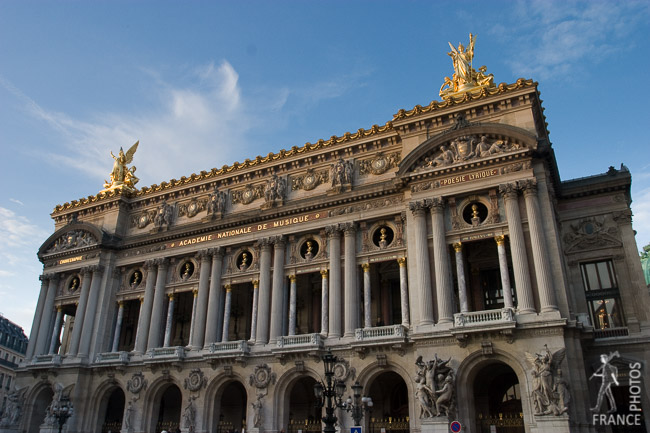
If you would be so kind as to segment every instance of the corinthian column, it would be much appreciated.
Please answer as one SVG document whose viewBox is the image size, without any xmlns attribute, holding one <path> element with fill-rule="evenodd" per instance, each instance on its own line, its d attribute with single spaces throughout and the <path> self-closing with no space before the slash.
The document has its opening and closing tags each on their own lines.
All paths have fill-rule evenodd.
<svg viewBox="0 0 650 433">
<path fill-rule="evenodd" d="M 214 342 L 221 336 L 221 329 L 223 321 L 223 311 L 221 308 L 222 291 L 221 280 L 222 265 L 223 255 L 220 247 L 210 250 L 212 254 L 212 260 L 210 280 L 209 293 L 204 344 L 208 345 Z"/>
<path fill-rule="evenodd" d="M 142 354 L 147 350 L 147 345 L 151 320 L 154 297 L 154 287 L 157 277 L 157 267 L 152 259 L 145 263 L 145 269 L 147 272 L 145 290 L 144 296 L 141 300 L 141 305 L 136 336 L 135 348 L 135 352 Z"/>
<path fill-rule="evenodd" d="M 400 293 L 401 309 L 402 325 L 406 327 L 410 326 L 410 314 L 409 310 L 408 287 L 408 282 L 406 264 L 406 258 L 402 257 L 397 259 L 399 267 L 400 277 Z"/>
<path fill-rule="evenodd" d="M 500 185 L 499 189 L 504 198 L 507 220 L 511 243 L 511 249 L 514 271 L 515 281 L 518 303 L 518 310 L 520 314 L 535 313 L 534 302 L 533 298 L 529 271 L 527 263 L 527 257 L 521 220 L 518 201 L 517 185 L 511 182 L 510 184 Z"/>
<path fill-rule="evenodd" d="M 433 301 L 431 283 L 429 254 L 426 222 L 425 215 L 426 211 L 430 205 L 427 201 L 423 200 L 409 203 L 409 207 L 413 214 L 414 220 L 416 258 L 416 277 L 417 289 L 419 294 L 420 320 L 420 324 L 427 325 L 434 323 L 433 310 Z"/>
<path fill-rule="evenodd" d="M 329 330 L 328 337 L 341 337 L 342 296 L 341 291 L 341 268 L 340 245 L 340 228 L 336 225 L 326 227 L 326 232 L 329 238 L 329 256 L 330 276 L 329 281 L 330 285 L 329 290 Z"/>
<path fill-rule="evenodd" d="M 284 239 L 280 236 L 273 239 L 274 245 L 273 281 L 271 303 L 272 301 L 272 311 L 270 329 L 270 343 L 275 344 L 282 333 L 283 321 L 286 313 L 283 309 L 284 293 L 284 283 L 285 279 L 284 272 L 285 244 Z"/>
<path fill-rule="evenodd" d="M 370 272 L 369 274 L 370 265 L 367 263 L 362 264 L 364 289 L 364 327 L 368 328 L 372 327 L 371 310 L 371 291 Z"/>
<path fill-rule="evenodd" d="M 79 351 L 84 321 L 86 307 L 88 300 L 91 283 L 92 272 L 90 267 L 85 267 L 81 269 L 81 275 L 82 279 L 80 297 L 75 312 L 75 318 L 72 333 L 69 354 L 76 357 Z"/>
<path fill-rule="evenodd" d="M 537 185 L 536 180 L 533 179 L 522 182 L 523 187 L 530 233 L 535 271 L 542 313 L 556 311 L 558 310 L 555 293 L 552 282 L 548 253 L 540 213 L 537 191 Z"/>
<path fill-rule="evenodd" d="M 504 293 L 504 308 L 514 308 L 509 272 L 505 247 L 505 236 L 501 235 L 502 236 L 496 236 L 495 240 L 497 244 L 501 280 L 502 284 L 502 289 Z"/>
<path fill-rule="evenodd" d="M 253 299 L 252 303 L 251 324 L 251 332 L 250 341 L 256 341 L 257 325 L 258 308 L 259 298 L 259 280 L 252 280 L 253 290 Z"/>
<path fill-rule="evenodd" d="M 59 336 L 61 331 L 62 321 L 63 315 L 62 306 L 57 306 L 57 312 L 55 322 L 50 345 L 49 350 L 49 354 L 54 354 L 55 352 L 56 346 L 59 341 Z"/>
<path fill-rule="evenodd" d="M 431 208 L 435 273 L 437 302 L 438 306 L 438 323 L 449 323 L 453 322 L 453 303 L 452 280 L 450 273 L 449 253 L 446 241 L 446 233 L 444 221 L 444 202 L 442 198 L 433 198 Z"/>
<path fill-rule="evenodd" d="M 118 303 L 118 309 L 116 322 L 115 326 L 114 335 L 111 352 L 117 352 L 119 347 L 119 343 L 122 325 L 124 312 L 124 302 L 120 300 Z"/>
<path fill-rule="evenodd" d="M 469 311 L 468 302 L 465 274 L 464 267 L 464 263 L 462 249 L 462 243 L 458 242 L 453 244 L 455 255 L 457 276 L 459 296 L 460 306 L 461 313 L 465 313 Z"/>
<path fill-rule="evenodd" d="M 168 295 L 169 300 L 168 304 L 168 308 L 166 320 L 164 339 L 163 347 L 168 347 L 170 346 L 172 326 L 173 324 L 173 318 L 175 302 L 175 295 L 172 293 Z"/>
<path fill-rule="evenodd" d="M 212 258 L 210 253 L 206 250 L 197 253 L 197 259 L 200 260 L 200 268 L 198 294 L 194 299 L 195 308 L 193 307 L 191 345 L 192 349 L 199 349 L 203 347 L 206 328 L 207 309 L 209 302 L 209 281 L 211 270 L 211 264 Z"/>
<path fill-rule="evenodd" d="M 41 325 L 41 320 L 43 315 L 46 298 L 47 298 L 50 275 L 44 274 L 39 276 L 41 283 L 41 288 L 33 321 L 30 333 L 30 336 L 26 353 L 26 359 L 30 360 L 34 355 L 39 333 L 39 329 Z"/>
<path fill-rule="evenodd" d="M 297 297 L 296 290 L 297 292 L 296 281 L 296 275 L 289 275 L 290 283 L 289 306 L 289 326 L 288 335 L 292 336 L 296 334 L 297 306 Z"/>
<path fill-rule="evenodd" d="M 150 329 L 147 346 L 148 349 L 160 347 L 161 343 L 164 308 L 165 286 L 168 262 L 166 259 L 156 259 L 155 262 L 157 266 L 156 280 Z M 145 296 L 145 305 L 146 303 L 146 294 Z"/>
<path fill-rule="evenodd" d="M 255 344 L 266 344 L 269 340 L 269 319 L 271 300 L 271 245 L 268 239 L 264 239 L 260 241 L 260 281 L 258 311 L 256 337 Z"/>
<path fill-rule="evenodd" d="M 346 223 L 344 226 L 344 235 L 345 239 L 344 248 L 345 255 L 344 260 L 345 267 L 344 270 L 345 292 L 345 336 L 354 336 L 356 328 L 359 326 L 359 293 L 357 285 L 356 247 L 356 228 L 354 223 Z"/>
<path fill-rule="evenodd" d="M 328 332 L 329 304 L 329 291 L 328 270 L 323 268 L 320 272 L 322 278 L 321 293 L 322 302 L 321 317 L 321 334 L 327 336 Z"/>
<path fill-rule="evenodd" d="M 226 294 L 224 308 L 224 317 L 222 338 L 222 342 L 227 342 L 229 335 L 229 323 L 230 321 L 232 289 L 230 284 L 225 286 Z"/>
</svg>

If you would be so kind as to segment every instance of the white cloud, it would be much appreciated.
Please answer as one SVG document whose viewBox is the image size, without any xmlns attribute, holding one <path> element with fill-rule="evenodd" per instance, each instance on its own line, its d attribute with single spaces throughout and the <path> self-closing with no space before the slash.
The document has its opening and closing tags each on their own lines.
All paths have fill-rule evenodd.
<svg viewBox="0 0 650 433">
<path fill-rule="evenodd" d="M 14 203 L 18 204 L 22 206 L 24 206 L 24 203 L 21 201 L 17 199 L 11 198 L 9 198 L 9 202 L 10 201 Z"/>
<path fill-rule="evenodd" d="M 537 0 L 537 1 L 520 1 L 514 9 L 514 26 L 521 27 L 511 33 L 527 35 L 523 38 L 509 41 L 511 46 L 515 51 L 509 63 L 515 73 L 521 76 L 543 79 L 562 77 L 578 77 L 587 70 L 592 68 L 619 50 L 628 50 L 641 49 L 630 32 L 636 22 L 649 19 L 647 2 L 564 1 Z M 503 33 L 504 29 L 501 27 L 493 29 L 493 33 L 507 40 L 508 36 Z"/>
</svg>

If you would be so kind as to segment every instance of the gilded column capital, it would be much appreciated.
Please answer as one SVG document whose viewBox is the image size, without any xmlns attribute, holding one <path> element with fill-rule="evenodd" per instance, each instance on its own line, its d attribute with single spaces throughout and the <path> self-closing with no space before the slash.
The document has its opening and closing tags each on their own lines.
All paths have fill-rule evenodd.
<svg viewBox="0 0 650 433">
<path fill-rule="evenodd" d="M 228 284 L 224 286 L 225 289 L 227 293 L 230 293 L 232 290 L 232 288 L 230 284 Z"/>
<path fill-rule="evenodd" d="M 139 299 L 140 303 L 141 306 L 144 302 L 144 297 L 140 297 Z"/>
<path fill-rule="evenodd" d="M 121 299 L 117 301 L 118 308 L 122 308 L 124 305 L 124 300 Z"/>
<path fill-rule="evenodd" d="M 397 260 L 399 267 L 405 267 L 406 265 L 406 257 L 401 257 L 397 259 Z"/>
<path fill-rule="evenodd" d="M 57 305 L 56 308 L 57 313 L 58 313 L 62 312 L 63 308 L 63 305 Z"/>
<path fill-rule="evenodd" d="M 170 301 L 174 300 L 175 298 L 175 293 L 171 293 L 167 294 L 167 295 Z"/>
<path fill-rule="evenodd" d="M 414 202 L 410 202 L 409 204 L 409 208 L 413 214 L 415 216 L 419 215 L 423 215 L 429 208 L 431 204 L 429 200 L 425 199 L 426 200 L 419 200 Z"/>
<path fill-rule="evenodd" d="M 457 242 L 453 244 L 453 245 L 455 252 L 462 252 L 462 248 L 463 246 L 461 242 Z"/>
<path fill-rule="evenodd" d="M 443 198 L 441 197 L 437 197 L 430 199 L 430 207 L 432 212 L 441 212 L 443 211 L 445 206 L 445 202 Z"/>
<path fill-rule="evenodd" d="M 259 280 L 252 280 L 252 284 L 254 289 L 258 289 L 259 287 Z"/>
<path fill-rule="evenodd" d="M 198 251 L 195 255 L 196 260 L 204 261 L 208 262 L 211 258 L 211 254 L 210 250 L 206 249 L 205 249 Z"/>
<path fill-rule="evenodd" d="M 505 243 L 505 235 L 497 235 L 499 236 L 495 236 L 495 238 L 494 238 L 498 246 L 504 245 Z"/>
<path fill-rule="evenodd" d="M 518 193 L 518 186 L 516 182 L 510 182 L 512 183 L 503 184 L 499 185 L 499 193 L 505 198 L 509 199 L 516 198 Z"/>
<path fill-rule="evenodd" d="M 295 274 L 291 274 L 293 275 L 289 275 L 289 279 L 291 283 L 295 283 L 297 278 Z"/>
<path fill-rule="evenodd" d="M 333 224 L 335 225 L 330 225 L 325 227 L 325 231 L 329 238 L 335 238 L 340 236 L 341 228 L 339 224 Z"/>
<path fill-rule="evenodd" d="M 532 195 L 537 193 L 537 179 L 533 178 L 534 179 L 529 179 L 523 180 L 518 182 L 520 189 L 524 191 L 523 192 L 524 196 Z"/>
<path fill-rule="evenodd" d="M 198 289 L 196 288 L 195 287 L 192 291 L 194 297 L 197 297 L 198 293 Z"/>
<path fill-rule="evenodd" d="M 362 269 L 364 273 L 368 273 L 370 268 L 370 264 L 366 263 L 362 263 L 364 264 L 361 264 Z"/>
<path fill-rule="evenodd" d="M 328 274 L 328 269 L 322 269 L 321 268 L 320 273 L 323 279 L 326 278 L 327 278 Z"/>
</svg>

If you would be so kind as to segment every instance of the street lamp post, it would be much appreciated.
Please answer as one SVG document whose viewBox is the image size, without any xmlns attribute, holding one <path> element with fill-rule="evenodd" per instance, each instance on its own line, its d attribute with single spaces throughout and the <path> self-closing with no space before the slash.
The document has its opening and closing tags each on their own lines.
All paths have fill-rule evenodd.
<svg viewBox="0 0 650 433">
<path fill-rule="evenodd" d="M 325 382 L 317 381 L 314 386 L 314 390 L 316 398 L 316 408 L 325 408 L 326 415 L 321 418 L 325 424 L 324 433 L 336 433 L 335 424 L 338 418 L 333 414 L 336 407 L 345 408 L 345 403 L 341 400 L 347 386 L 341 381 L 334 380 L 334 366 L 338 359 L 328 350 L 327 354 L 322 356 L 325 372 Z"/>
<path fill-rule="evenodd" d="M 63 426 L 72 415 L 73 413 L 73 407 L 71 402 L 68 396 L 62 396 L 56 403 L 52 409 L 52 412 L 57 421 L 58 427 L 58 432 L 62 433 Z"/>
<path fill-rule="evenodd" d="M 350 397 L 346 400 L 345 405 L 346 411 L 350 412 L 356 426 L 360 426 L 365 411 L 366 412 L 370 412 L 374 404 L 371 397 L 365 396 L 361 396 L 362 387 L 357 380 L 352 387 L 354 400 Z"/>
</svg>

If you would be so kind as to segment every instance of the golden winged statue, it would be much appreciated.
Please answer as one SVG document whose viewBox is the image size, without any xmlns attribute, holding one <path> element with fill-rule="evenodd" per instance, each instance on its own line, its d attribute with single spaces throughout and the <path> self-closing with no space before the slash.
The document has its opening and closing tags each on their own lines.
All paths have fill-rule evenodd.
<svg viewBox="0 0 650 433">
<path fill-rule="evenodd" d="M 476 36 L 470 33 L 469 36 L 469 43 L 466 48 L 461 42 L 456 48 L 450 41 L 449 44 L 451 51 L 447 53 L 452 59 L 454 70 L 452 78 L 446 77 L 440 89 L 439 95 L 444 99 L 454 95 L 478 88 L 485 87 L 494 87 L 493 78 L 493 74 L 484 74 L 487 70 L 486 66 L 481 66 L 477 71 L 473 68 L 474 48 L 476 40 Z"/>
<path fill-rule="evenodd" d="M 113 168 L 110 177 L 110 182 L 105 180 L 104 187 L 105 189 L 100 192 L 105 192 L 118 189 L 129 190 L 135 190 L 135 184 L 140 180 L 135 176 L 136 166 L 128 167 L 126 165 L 131 163 L 140 141 L 137 141 L 134 145 L 130 147 L 125 154 L 121 146 L 117 156 L 113 155 L 112 150 L 110 154 L 114 160 Z"/>
</svg>

